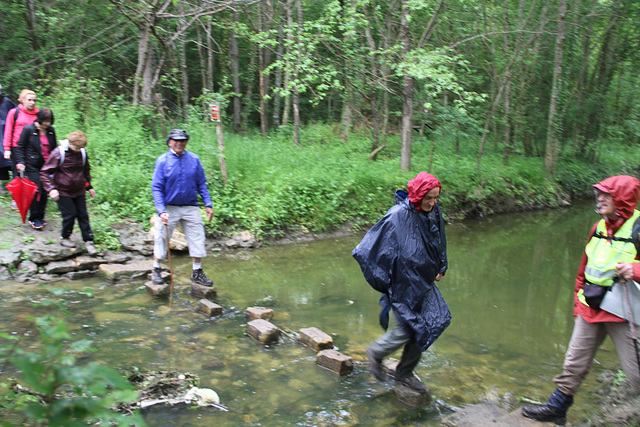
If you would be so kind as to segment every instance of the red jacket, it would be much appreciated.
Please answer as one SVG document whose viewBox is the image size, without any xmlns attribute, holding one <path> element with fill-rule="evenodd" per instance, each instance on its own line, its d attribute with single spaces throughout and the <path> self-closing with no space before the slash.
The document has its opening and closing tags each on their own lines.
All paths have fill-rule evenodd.
<svg viewBox="0 0 640 427">
<path fill-rule="evenodd" d="M 630 176 L 623 175 L 610 177 L 594 185 L 594 188 L 604 191 L 612 195 L 613 201 L 617 209 L 616 214 L 625 220 L 631 217 L 638 202 L 640 190 L 640 183 L 637 179 Z M 579 315 L 585 320 L 590 323 L 607 322 L 625 322 L 625 320 L 606 311 L 598 309 L 593 309 L 579 301 L 577 296 L 579 290 L 583 288 L 585 280 L 584 272 L 587 262 L 587 257 L 585 252 L 583 252 L 582 260 L 576 278 L 574 300 L 574 316 Z M 612 237 L 624 223 L 624 221 L 619 221 L 615 223 L 606 221 L 607 235 Z M 633 280 L 640 281 L 640 262 L 633 263 Z M 594 233 L 598 223 L 597 221 L 593 226 L 589 235 L 591 239 Z M 635 259 L 640 259 L 637 254 Z"/>
</svg>

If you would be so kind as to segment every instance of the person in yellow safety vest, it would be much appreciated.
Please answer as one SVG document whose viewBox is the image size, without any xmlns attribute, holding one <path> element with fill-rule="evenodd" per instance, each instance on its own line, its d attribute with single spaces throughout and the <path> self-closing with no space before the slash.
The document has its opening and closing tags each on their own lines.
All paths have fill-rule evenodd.
<svg viewBox="0 0 640 427">
<path fill-rule="evenodd" d="M 640 394 L 640 370 L 635 341 L 632 336 L 629 322 L 600 308 L 599 304 L 608 288 L 617 280 L 640 280 L 640 264 L 636 246 L 638 239 L 638 227 L 633 227 L 640 215 L 636 208 L 640 195 L 640 181 L 634 177 L 624 175 L 609 177 L 594 185 L 597 207 L 596 211 L 603 217 L 592 228 L 576 278 L 574 298 L 574 328 L 563 366 L 563 372 L 554 378 L 556 389 L 544 405 L 522 407 L 523 415 L 534 420 L 554 422 L 559 425 L 566 423 L 566 415 L 575 395 L 589 371 L 597 350 L 608 334 L 614 343 L 624 372 L 636 392 Z"/>
</svg>

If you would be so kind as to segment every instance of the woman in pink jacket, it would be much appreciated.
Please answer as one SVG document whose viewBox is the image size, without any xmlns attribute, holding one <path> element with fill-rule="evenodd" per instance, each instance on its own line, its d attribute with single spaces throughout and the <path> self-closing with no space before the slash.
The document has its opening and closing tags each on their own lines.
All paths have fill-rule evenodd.
<svg viewBox="0 0 640 427">
<path fill-rule="evenodd" d="M 34 91 L 27 89 L 23 89 L 20 93 L 18 100 L 19 105 L 8 112 L 6 118 L 3 138 L 4 158 L 11 161 L 12 165 L 12 173 L 14 178 L 18 176 L 18 172 L 15 167 L 16 166 L 15 155 L 14 155 L 23 127 L 33 123 L 37 117 L 38 109 L 35 105 L 37 100 L 37 97 Z M 17 209 L 16 202 L 12 200 L 11 208 Z"/>
<path fill-rule="evenodd" d="M 23 127 L 33 123 L 37 117 L 38 109 L 35 105 L 38 98 L 33 90 L 23 89 L 20 93 L 18 100 L 20 105 L 8 111 L 6 118 L 3 141 L 4 155 L 5 159 L 11 159 L 13 163 L 13 167 L 14 177 L 16 172 L 15 165 L 14 156 L 12 152 L 17 146 Z"/>
</svg>

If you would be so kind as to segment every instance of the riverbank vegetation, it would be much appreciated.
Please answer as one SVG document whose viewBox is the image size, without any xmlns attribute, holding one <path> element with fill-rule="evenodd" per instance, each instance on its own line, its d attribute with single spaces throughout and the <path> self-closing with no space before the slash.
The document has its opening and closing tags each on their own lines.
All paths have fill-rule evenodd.
<svg viewBox="0 0 640 427">
<path fill-rule="evenodd" d="M 62 89 L 41 101 L 41 105 L 51 107 L 56 115 L 56 129 L 59 140 L 73 130 L 82 129 L 87 133 L 94 185 L 98 195 L 91 203 L 94 227 L 103 240 L 116 244 L 110 224 L 126 217 L 146 225 L 154 210 L 149 188 L 155 158 L 167 149 L 163 135 L 172 127 L 184 127 L 192 135 L 187 149 L 199 154 L 205 166 L 216 213 L 213 222 L 207 225 L 209 232 L 217 236 L 227 235 L 239 230 L 248 230 L 261 237 L 276 237 L 288 232 L 325 232 L 347 225 L 356 229 L 371 225 L 392 205 L 394 189 L 406 188 L 406 182 L 419 171 L 426 170 L 440 178 L 443 185 L 442 205 L 449 219 L 454 220 L 497 213 L 558 206 L 571 199 L 591 196 L 591 184 L 610 174 L 637 174 L 640 149 L 636 144 L 612 140 L 602 145 L 597 161 L 581 158 L 568 144 L 561 153 L 556 175 L 549 178 L 542 157 L 514 155 L 504 164 L 500 146 L 487 145 L 481 168 L 477 162 L 478 135 L 456 136 L 454 125 L 443 124 L 437 132 L 414 136 L 411 170 L 404 171 L 398 166 L 402 140 L 396 135 L 388 135 L 386 149 L 378 154 L 376 161 L 369 159 L 369 130 L 357 128 L 351 133 L 347 142 L 342 142 L 335 125 L 321 122 L 310 122 L 301 129 L 305 142 L 300 147 L 292 143 L 291 128 L 283 126 L 263 138 L 260 133 L 234 134 L 230 132 L 224 134 L 224 155 L 228 177 L 226 186 L 221 175 L 215 127 L 199 108 L 191 108 L 187 120 L 170 121 L 140 106 L 136 107 L 124 101 L 111 101 L 103 96 L 99 82 L 68 79 L 60 83 Z"/>
<path fill-rule="evenodd" d="M 246 228 L 262 238 L 294 231 L 324 232 L 347 224 L 356 229 L 372 224 L 393 202 L 393 190 L 404 186 L 417 171 L 428 170 L 443 181 L 442 205 L 450 220 L 562 204 L 574 197 L 588 196 L 591 183 L 611 174 L 637 174 L 640 127 L 640 63 L 637 24 L 640 11 L 637 2 L 485 2 L 337 1 L 317 2 L 257 0 L 156 1 L 86 0 L 70 2 L 8 1 L 0 5 L 0 70 L 5 91 L 14 101 L 23 87 L 37 90 L 40 105 L 54 108 L 59 139 L 78 128 L 88 134 L 98 199 L 92 203 L 96 231 L 103 242 L 115 242 L 110 223 L 122 217 L 146 223 L 153 211 L 149 186 L 154 160 L 166 147 L 162 142 L 169 128 L 184 127 L 193 135 L 189 147 L 205 161 L 217 215 L 207 229 L 216 236 Z M 213 123 L 208 122 L 210 103 L 217 104 L 224 131 L 224 152 L 219 151 Z M 226 161 L 227 176 L 220 171 L 221 157 Z"/>
<path fill-rule="evenodd" d="M 497 213 L 558 206 L 572 199 L 591 196 L 591 184 L 610 174 L 637 174 L 640 149 L 636 144 L 612 140 L 602 146 L 596 162 L 581 157 L 568 145 L 562 152 L 555 177 L 548 176 L 542 158 L 515 154 L 504 164 L 500 147 L 489 144 L 486 148 L 481 168 L 477 162 L 478 135 L 455 135 L 455 126 L 445 124 L 436 132 L 414 136 L 412 167 L 406 171 L 398 167 L 402 140 L 393 134 L 387 137 L 387 146 L 373 162 L 369 156 L 369 130 L 357 128 L 350 134 L 348 142 L 342 142 L 335 125 L 312 121 L 300 129 L 305 141 L 300 147 L 292 143 L 291 129 L 283 125 L 263 138 L 259 132 L 237 135 L 230 132 L 224 134 L 224 153 L 217 149 L 215 127 L 200 109 L 190 108 L 187 120 L 169 121 L 145 108 L 122 101 L 111 101 L 103 96 L 99 82 L 68 79 L 61 82 L 59 91 L 39 103 L 51 107 L 56 115 L 56 129 L 59 140 L 73 130 L 82 129 L 88 134 L 88 148 L 97 198 L 91 201 L 94 228 L 104 242 L 117 245 L 110 224 L 126 217 L 146 225 L 154 212 L 150 184 L 155 158 L 167 149 L 163 134 L 171 127 L 183 127 L 192 135 L 187 148 L 200 156 L 206 169 L 216 216 L 207 226 L 210 233 L 220 236 L 247 229 L 260 237 L 276 237 L 289 232 L 326 232 L 348 225 L 356 230 L 372 224 L 392 205 L 394 189 L 406 188 L 406 182 L 419 171 L 426 170 L 440 178 L 443 185 L 442 205 L 449 219 L 454 220 Z M 229 182 L 224 185 L 219 158 L 224 154 Z"/>
</svg>

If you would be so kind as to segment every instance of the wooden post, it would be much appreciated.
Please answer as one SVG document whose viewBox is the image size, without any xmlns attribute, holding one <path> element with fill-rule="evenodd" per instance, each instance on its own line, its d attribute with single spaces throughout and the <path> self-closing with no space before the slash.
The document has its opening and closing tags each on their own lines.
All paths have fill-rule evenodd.
<svg viewBox="0 0 640 427">
<path fill-rule="evenodd" d="M 226 166 L 226 161 L 224 155 L 224 147 L 223 128 L 220 115 L 219 104 L 215 103 L 210 103 L 210 120 L 216 123 L 216 130 L 218 150 L 218 154 L 220 166 L 220 169 L 223 181 L 223 185 L 226 186 L 228 182 L 228 178 Z"/>
</svg>

